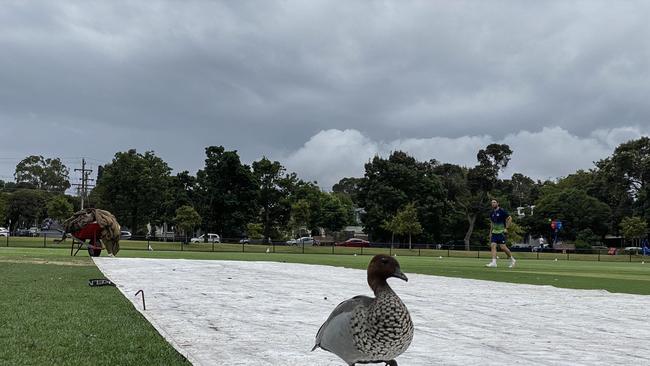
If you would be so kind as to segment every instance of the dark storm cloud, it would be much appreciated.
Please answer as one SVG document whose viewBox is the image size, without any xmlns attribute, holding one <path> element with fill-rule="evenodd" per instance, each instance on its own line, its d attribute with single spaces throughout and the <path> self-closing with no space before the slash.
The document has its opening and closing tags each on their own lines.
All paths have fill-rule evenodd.
<svg viewBox="0 0 650 366">
<path fill-rule="evenodd" d="M 316 140 L 324 152 L 352 135 L 322 131 L 359 131 L 353 141 L 360 137 L 381 152 L 381 146 L 403 146 L 401 142 L 450 137 L 455 143 L 501 141 L 524 130 L 542 134 L 559 125 L 566 134 L 579 139 L 590 139 L 593 131 L 629 126 L 644 134 L 650 122 L 650 87 L 648 2 L 501 2 L 359 1 L 115 2 L 8 2 L 0 10 L 0 133 L 13 136 L 2 146 L 3 157 L 37 153 L 52 156 L 95 156 L 108 162 L 116 151 L 132 148 L 155 151 L 176 169 L 194 171 L 203 164 L 203 147 L 219 144 L 238 151 L 249 162 L 263 155 L 294 162 L 296 170 L 308 165 L 304 144 Z M 308 171 L 310 178 L 328 182 L 335 178 Z M 339 162 L 334 155 L 327 165 L 335 168 Z M 560 175 L 545 168 L 539 175 Z M 457 160 L 471 162 L 474 153 Z M 536 163 L 525 160 L 523 167 Z"/>
</svg>

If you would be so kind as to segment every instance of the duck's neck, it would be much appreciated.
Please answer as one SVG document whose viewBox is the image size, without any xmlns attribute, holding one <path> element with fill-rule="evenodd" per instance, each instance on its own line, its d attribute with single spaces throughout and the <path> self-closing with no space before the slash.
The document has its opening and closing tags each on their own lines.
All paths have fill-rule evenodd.
<svg viewBox="0 0 650 366">
<path fill-rule="evenodd" d="M 392 293 L 393 291 L 391 287 L 387 283 L 386 279 L 384 279 L 373 277 L 369 277 L 368 279 L 368 283 L 371 288 L 373 291 L 376 297 L 383 293 Z"/>
</svg>

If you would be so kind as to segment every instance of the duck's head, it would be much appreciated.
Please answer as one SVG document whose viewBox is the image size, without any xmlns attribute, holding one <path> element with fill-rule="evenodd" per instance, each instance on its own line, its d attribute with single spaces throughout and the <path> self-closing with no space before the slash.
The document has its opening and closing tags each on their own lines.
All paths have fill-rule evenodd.
<svg viewBox="0 0 650 366">
<path fill-rule="evenodd" d="M 368 281 L 372 283 L 381 282 L 385 282 L 388 278 L 393 277 L 408 281 L 408 279 L 405 274 L 401 271 L 399 262 L 393 257 L 384 254 L 380 254 L 373 257 L 369 264 L 367 272 L 368 274 Z"/>
</svg>

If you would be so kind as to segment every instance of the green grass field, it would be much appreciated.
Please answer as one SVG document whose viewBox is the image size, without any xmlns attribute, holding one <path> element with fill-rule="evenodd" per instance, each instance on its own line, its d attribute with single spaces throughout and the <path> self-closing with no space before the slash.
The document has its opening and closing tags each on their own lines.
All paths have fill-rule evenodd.
<svg viewBox="0 0 650 366">
<path fill-rule="evenodd" d="M 23 365 L 49 364 L 66 365 L 173 365 L 188 364 L 155 330 L 114 287 L 88 287 L 87 280 L 103 277 L 83 250 L 75 257 L 70 257 L 70 244 L 50 245 L 46 248 L 30 248 L 0 247 L 0 326 L 0 364 Z M 520 258 L 516 269 L 509 270 L 504 259 L 501 267 L 494 269 L 485 268 L 487 253 L 468 252 L 466 257 L 439 257 L 443 252 L 432 251 L 420 256 L 407 250 L 397 251 L 398 259 L 405 272 L 582 289 L 602 289 L 610 291 L 646 295 L 650 294 L 650 263 L 583 260 L 566 260 L 560 255 L 558 261 Z M 330 265 L 364 269 L 375 250 L 364 250 L 364 255 L 360 255 L 360 248 L 336 248 L 339 254 L 298 254 L 302 248 L 276 247 L 276 253 L 265 253 L 266 247 L 251 246 L 260 250 L 241 252 L 241 245 L 221 244 L 221 251 L 211 252 L 212 245 L 199 244 L 191 251 L 154 251 L 134 250 L 141 243 L 123 242 L 123 247 L 134 246 L 133 250 L 122 250 L 119 257 L 175 258 L 198 259 L 276 261 Z M 307 249 L 326 252 L 329 247 Z M 293 252 L 279 254 L 279 249 Z"/>
<path fill-rule="evenodd" d="M 0 251 L 0 335 L 0 364 L 5 365 L 189 365 L 130 304 L 115 287 L 88 287 L 87 279 L 104 277 L 88 257 L 71 258 L 60 255 L 63 251 L 55 250 L 22 249 L 22 253 L 17 253 L 13 250 Z"/>
</svg>

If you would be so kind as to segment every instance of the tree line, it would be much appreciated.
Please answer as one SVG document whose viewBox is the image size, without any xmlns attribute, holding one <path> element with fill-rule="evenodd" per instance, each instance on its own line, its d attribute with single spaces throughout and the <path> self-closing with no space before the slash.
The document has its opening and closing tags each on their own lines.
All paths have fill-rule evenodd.
<svg viewBox="0 0 650 366">
<path fill-rule="evenodd" d="M 551 236 L 550 220 L 563 221 L 562 239 L 575 242 L 578 247 L 594 244 L 609 234 L 631 237 L 645 236 L 650 215 L 650 138 L 644 137 L 618 145 L 611 156 L 596 162 L 593 167 L 555 180 L 538 181 L 517 172 L 508 179 L 500 179 L 500 174 L 507 166 L 513 153 L 507 144 L 491 144 L 477 151 L 475 166 L 463 166 L 431 160 L 419 161 L 405 152 L 395 151 L 386 157 L 375 156 L 366 163 L 364 176 L 343 178 L 326 193 L 316 183 L 302 180 L 294 172 L 287 172 L 280 162 L 263 157 L 249 165 L 242 163 L 236 150 L 229 151 L 220 145 L 205 148 L 204 167 L 192 176 L 187 170 L 173 175 L 167 163 L 150 151 L 141 154 L 135 150 L 116 153 L 111 162 L 99 168 L 96 185 L 88 197 L 90 204 L 113 212 L 121 223 L 137 234 L 147 234 L 147 225 L 173 224 L 181 231 L 192 233 L 198 229 L 232 238 L 245 236 L 282 239 L 306 229 L 307 233 L 336 232 L 354 223 L 353 209 L 360 209 L 363 228 L 373 241 L 388 242 L 392 241 L 442 243 L 453 240 L 462 240 L 467 248 L 472 244 L 485 243 L 488 237 L 490 200 L 494 198 L 515 217 L 515 223 L 510 236 L 512 240 L 520 240 L 523 234 Z M 16 166 L 15 182 L 0 182 L 0 223 L 11 219 L 12 226 L 46 217 L 63 219 L 79 207 L 79 198 L 63 194 L 70 187 L 68 168 L 58 159 L 29 156 Z M 524 217 L 516 215 L 518 206 L 523 208 Z"/>
<path fill-rule="evenodd" d="M 122 225 L 137 235 L 149 235 L 151 226 L 174 225 L 180 233 L 191 235 L 196 231 L 219 233 L 222 237 L 233 238 L 245 236 L 276 239 L 299 234 L 320 234 L 320 228 L 333 233 L 353 223 L 353 203 L 347 196 L 333 192 L 323 192 L 316 183 L 302 180 L 294 173 L 288 173 L 280 163 L 264 157 L 250 165 L 242 164 L 237 151 L 227 151 L 223 146 L 212 146 L 205 149 L 205 165 L 195 176 L 186 171 L 175 174 L 165 161 L 150 151 L 143 153 L 132 150 L 117 153 L 109 164 L 99 167 L 95 186 L 88 196 L 86 207 L 99 207 L 111 211 Z M 0 182 L 0 222 L 11 220 L 12 230 L 20 226 L 36 225 L 47 216 L 61 221 L 80 208 L 79 198 L 63 194 L 69 187 L 69 169 L 58 159 L 45 159 L 39 156 L 29 156 L 16 166 L 15 182 Z M 64 211 L 56 209 L 61 202 L 67 202 Z"/>
<path fill-rule="evenodd" d="M 365 175 L 361 178 L 344 178 L 332 190 L 349 194 L 355 204 L 366 209 L 364 224 L 367 231 L 379 240 L 388 241 L 395 232 L 391 222 L 415 207 L 421 228 L 416 226 L 413 230 L 401 229 L 402 233 L 415 234 L 419 242 L 438 243 L 462 238 L 468 250 L 471 244 L 486 243 L 488 238 L 490 201 L 495 199 L 514 216 L 515 222 L 509 236 L 514 241 L 522 240 L 522 234 L 542 235 L 548 238 L 552 235 L 551 221 L 560 220 L 564 224 L 559 234 L 563 240 L 575 242 L 577 247 L 587 247 L 602 241 L 606 235 L 622 235 L 629 238 L 639 238 L 647 235 L 647 224 L 650 219 L 650 138 L 644 137 L 618 145 L 612 155 L 595 163 L 593 168 L 579 171 L 556 180 L 537 181 L 517 172 L 509 179 L 500 179 L 499 174 L 508 164 L 513 153 L 507 145 L 491 144 L 477 153 L 475 166 L 468 167 L 435 161 L 420 162 L 403 152 L 393 152 L 388 158 L 374 157 L 365 167 Z M 522 210 L 523 217 L 515 214 L 519 206 Z"/>
</svg>

